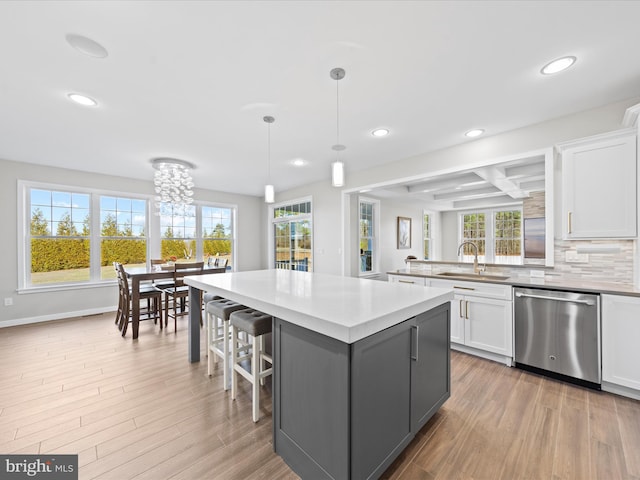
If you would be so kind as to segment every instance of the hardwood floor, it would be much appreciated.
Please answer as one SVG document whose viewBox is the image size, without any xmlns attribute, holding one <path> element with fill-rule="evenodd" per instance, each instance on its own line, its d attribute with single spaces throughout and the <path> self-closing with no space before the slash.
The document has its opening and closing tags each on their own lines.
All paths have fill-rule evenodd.
<svg viewBox="0 0 640 480">
<path fill-rule="evenodd" d="M 236 402 L 222 388 L 221 370 L 209 379 L 204 359 L 198 364 L 187 363 L 186 320 L 179 323 L 177 334 L 160 330 L 150 322 L 142 322 L 139 340 L 132 341 L 130 333 L 123 340 L 113 322 L 112 314 L 0 329 L 0 453 L 78 453 L 81 479 L 290 479 L 298 478 L 272 450 L 270 390 L 263 391 L 261 410 L 263 417 L 257 424 L 252 423 L 249 382 L 242 382 Z M 384 475 L 388 479 L 640 479 L 640 402 L 564 384 L 492 362 L 452 352 L 452 396 Z"/>
</svg>

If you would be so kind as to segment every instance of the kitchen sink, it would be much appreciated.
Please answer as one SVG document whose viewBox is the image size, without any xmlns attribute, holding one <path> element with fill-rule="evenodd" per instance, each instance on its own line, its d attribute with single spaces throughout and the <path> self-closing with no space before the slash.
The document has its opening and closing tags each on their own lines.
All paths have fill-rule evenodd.
<svg viewBox="0 0 640 480">
<path fill-rule="evenodd" d="M 436 276 L 445 277 L 449 277 L 453 278 L 475 280 L 473 281 L 482 280 L 505 280 L 509 278 L 508 276 L 503 276 L 483 273 L 473 274 L 475 273 L 452 272 L 444 272 L 436 274 Z"/>
</svg>

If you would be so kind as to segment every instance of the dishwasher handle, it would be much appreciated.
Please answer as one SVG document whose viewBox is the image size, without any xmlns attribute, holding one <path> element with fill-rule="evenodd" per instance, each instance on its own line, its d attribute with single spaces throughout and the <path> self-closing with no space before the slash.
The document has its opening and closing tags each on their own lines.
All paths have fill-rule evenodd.
<svg viewBox="0 0 640 480">
<path fill-rule="evenodd" d="M 538 295 L 529 294 L 521 292 L 516 292 L 515 295 L 517 297 L 526 297 L 539 299 L 559 301 L 562 302 L 582 304 L 589 306 L 594 306 L 596 303 L 592 300 L 569 299 L 558 297 Z"/>
</svg>

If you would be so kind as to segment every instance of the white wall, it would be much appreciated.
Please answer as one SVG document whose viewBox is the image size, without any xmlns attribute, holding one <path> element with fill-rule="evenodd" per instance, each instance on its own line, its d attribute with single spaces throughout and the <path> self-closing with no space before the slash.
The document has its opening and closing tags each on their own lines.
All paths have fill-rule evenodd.
<svg viewBox="0 0 640 480">
<path fill-rule="evenodd" d="M 419 259 L 423 258 L 422 236 L 423 220 L 423 209 L 421 204 L 401 202 L 395 202 L 382 199 L 380 206 L 380 235 L 379 244 L 380 266 L 381 279 L 387 280 L 386 272 L 402 268 L 406 266 L 404 260 L 408 255 L 412 255 Z M 397 217 L 410 217 L 412 221 L 411 236 L 411 249 L 397 249 Z"/>
<path fill-rule="evenodd" d="M 323 273 L 342 274 L 342 231 L 343 225 L 341 213 L 342 207 L 341 190 L 330 186 L 329 170 L 330 166 L 327 162 L 327 177 L 321 181 L 284 192 L 276 192 L 275 199 L 276 203 L 291 201 L 311 196 L 312 202 L 314 272 Z M 268 221 L 265 226 L 263 248 L 265 258 L 269 258 L 269 254 L 266 239 L 272 234 Z M 265 204 L 263 218 L 267 217 L 268 208 Z"/>
<path fill-rule="evenodd" d="M 390 163 L 358 171 L 348 170 L 348 157 L 346 161 L 347 169 L 345 193 L 357 193 L 360 189 L 395 183 L 400 180 L 416 178 L 459 170 L 486 163 L 493 160 L 547 148 L 557 143 L 615 130 L 622 128 L 622 120 L 626 109 L 640 102 L 639 97 L 552 120 L 501 134 L 473 140 L 457 146 L 400 160 L 389 159 Z M 276 200 L 293 199 L 307 195 L 313 195 L 315 271 L 336 274 L 350 271 L 349 257 L 342 258 L 340 252 L 348 237 L 341 240 L 349 230 L 349 225 L 339 226 L 344 216 L 344 208 L 341 198 L 341 190 L 330 187 L 329 166 L 327 161 L 327 176 L 316 183 L 289 191 L 277 193 Z M 404 267 L 404 262 L 397 262 L 405 257 L 406 250 L 401 252 L 386 250 L 388 257 L 381 258 L 381 269 L 391 266 L 390 270 Z M 380 232 L 386 238 L 394 238 L 395 224 L 390 232 Z M 450 242 L 442 242 L 443 258 L 447 255 L 445 251 Z M 350 155 L 358 154 L 351 151 Z M 345 195 L 345 201 L 350 197 Z"/>
<path fill-rule="evenodd" d="M 458 235 L 458 216 L 459 212 L 455 211 L 451 211 L 449 212 L 442 212 L 441 217 L 441 229 L 440 231 L 442 235 L 442 256 L 438 257 L 444 261 L 458 262 L 457 250 L 459 242 Z"/>
<path fill-rule="evenodd" d="M 6 307 L 0 302 L 0 326 L 61 318 L 114 310 L 117 304 L 117 289 L 116 285 L 51 292 L 17 294 L 18 282 L 18 260 L 16 256 L 18 236 L 17 199 L 17 180 L 41 182 L 71 186 L 79 186 L 125 193 L 154 194 L 151 173 L 149 181 L 136 180 L 122 177 L 109 176 L 23 163 L 0 160 L 0 202 L 2 206 L 4 234 L 0 236 L 0 250 L 4 256 L 3 269 L 0 278 L 0 299 L 12 298 L 14 304 Z M 263 256 L 261 236 L 264 220 L 262 213 L 262 198 L 218 192 L 211 190 L 195 189 L 195 197 L 199 200 L 238 205 L 237 230 L 238 234 L 237 257 L 237 270 L 248 270 L 264 268 L 266 260 Z"/>
</svg>

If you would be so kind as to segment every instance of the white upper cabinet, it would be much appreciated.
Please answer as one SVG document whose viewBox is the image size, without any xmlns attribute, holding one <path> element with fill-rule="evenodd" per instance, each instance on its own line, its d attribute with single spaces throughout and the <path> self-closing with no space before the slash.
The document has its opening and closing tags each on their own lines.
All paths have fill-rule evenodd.
<svg viewBox="0 0 640 480">
<path fill-rule="evenodd" d="M 635 238 L 637 234 L 637 186 L 636 135 L 634 129 L 626 129 L 610 133 L 564 143 L 557 146 L 561 155 L 562 169 L 563 239 L 622 238 Z"/>
</svg>

